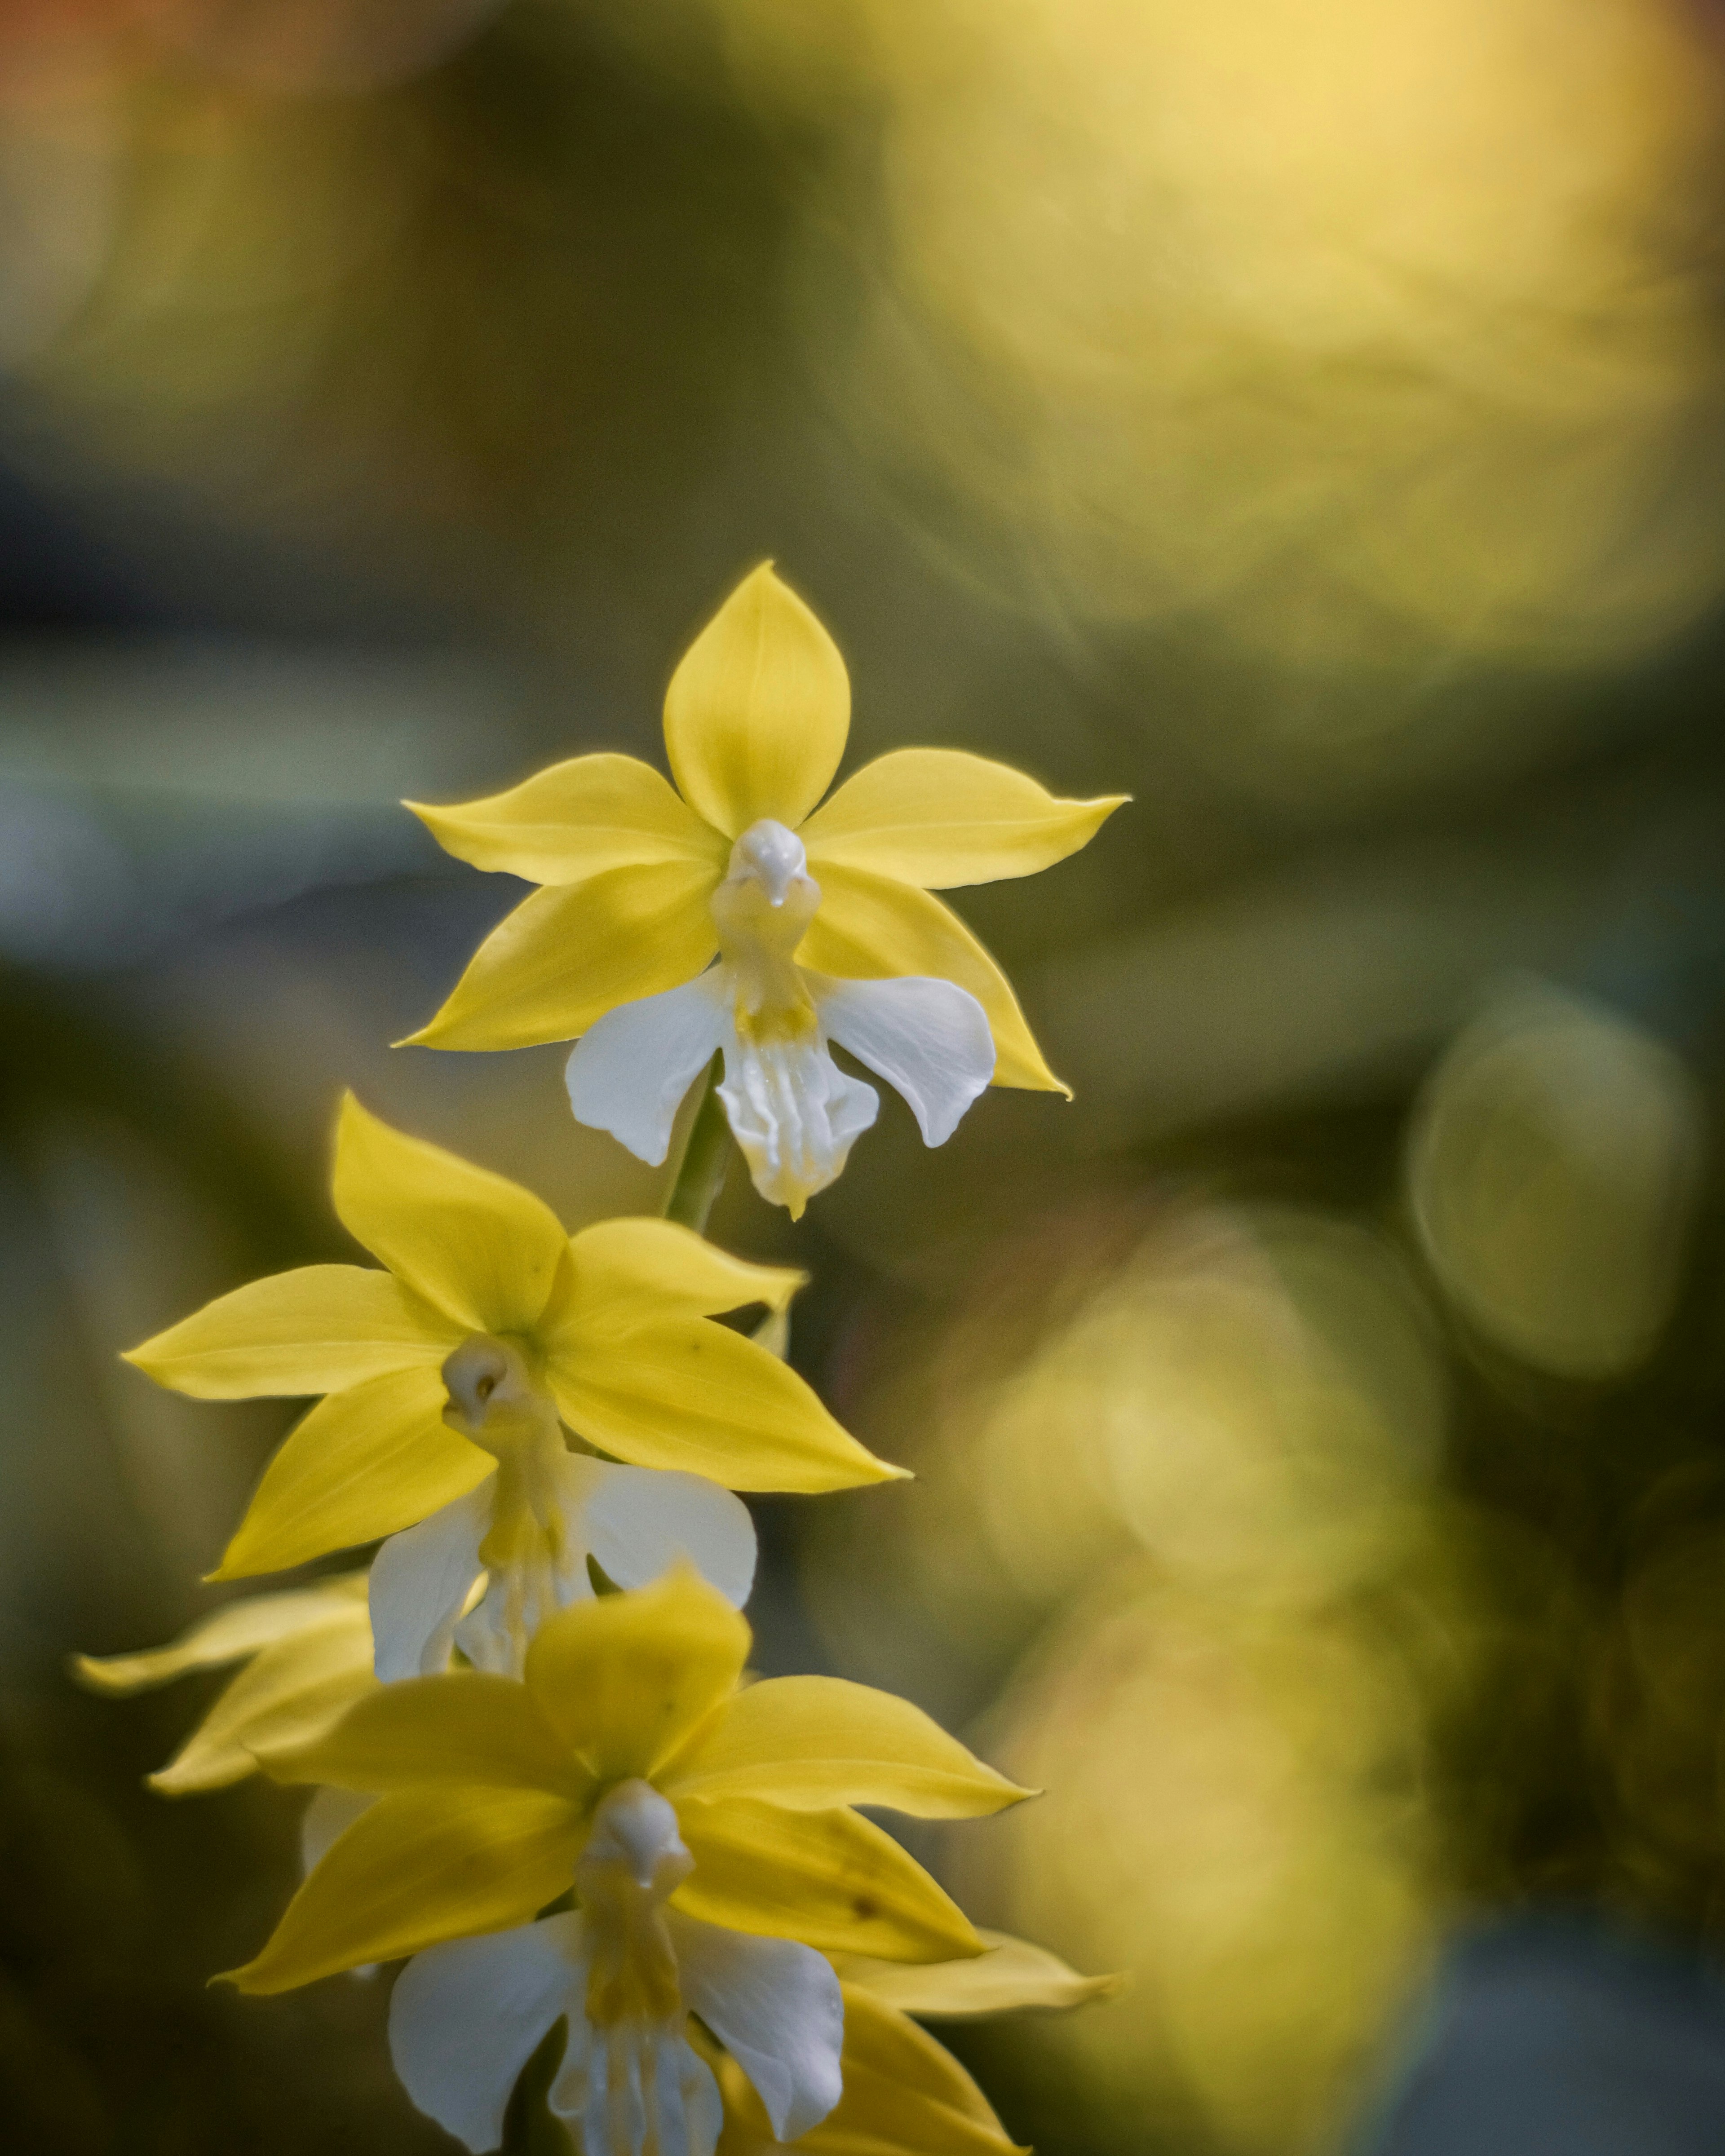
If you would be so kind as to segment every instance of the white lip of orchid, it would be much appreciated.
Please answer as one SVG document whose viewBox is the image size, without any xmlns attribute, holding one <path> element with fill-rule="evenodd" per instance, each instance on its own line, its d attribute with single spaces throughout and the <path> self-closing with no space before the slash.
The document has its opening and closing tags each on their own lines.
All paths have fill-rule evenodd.
<svg viewBox="0 0 1725 2156">
<path fill-rule="evenodd" d="M 561 1502 L 559 1470 L 567 1453 L 556 1404 L 535 1382 L 523 1354 L 514 1344 L 485 1333 L 470 1337 L 445 1359 L 441 1373 L 449 1397 L 444 1423 L 498 1460 L 490 1489 L 492 1520 L 478 1552 L 488 1574 L 486 1630 L 507 1641 L 514 1674 L 520 1675 L 527 1645 L 538 1624 L 567 1598 L 558 1593 L 558 1576 L 569 1537 Z"/>
</svg>

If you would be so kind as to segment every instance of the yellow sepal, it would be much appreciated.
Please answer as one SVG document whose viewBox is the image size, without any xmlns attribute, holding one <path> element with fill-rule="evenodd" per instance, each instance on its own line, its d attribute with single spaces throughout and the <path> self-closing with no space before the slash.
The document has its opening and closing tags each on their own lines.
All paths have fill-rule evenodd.
<svg viewBox="0 0 1725 2156">
<path fill-rule="evenodd" d="M 147 1779 L 161 1794 L 183 1795 L 225 1786 L 253 1774 L 272 1746 L 301 1745 L 318 1736 L 377 1684 L 372 1671 L 372 1641 L 365 1606 L 353 1603 L 346 1622 L 280 1640 L 261 1650 L 228 1684 L 169 1764 Z"/>
<path fill-rule="evenodd" d="M 583 1832 L 578 1809 L 567 1798 L 542 1792 L 489 1789 L 384 1796 L 367 1809 L 336 1841 L 301 1886 L 264 1948 L 251 1962 L 226 1975 L 243 1993 L 275 1994 L 351 1967 L 403 1957 L 443 1939 L 502 1929 L 528 1920 L 570 1885 Z"/>
<path fill-rule="evenodd" d="M 712 1316 L 757 1302 L 781 1311 L 808 1279 L 801 1270 L 752 1264 L 721 1251 L 690 1229 L 663 1219 L 642 1217 L 607 1220 L 582 1230 L 572 1239 L 572 1292 L 560 1322 L 575 1330 L 618 1331 L 667 1317 Z"/>
<path fill-rule="evenodd" d="M 1029 1795 L 980 1761 L 913 1704 L 883 1691 L 837 1678 L 793 1676 L 760 1681 L 739 1694 L 714 1731 L 663 1783 L 672 1799 L 749 1797 L 803 1811 L 848 1804 L 879 1805 L 927 1818 L 973 1817 L 995 1812 Z"/>
<path fill-rule="evenodd" d="M 855 774 L 809 818 L 800 831 L 816 880 L 827 864 L 850 866 L 931 890 L 973 885 L 1036 873 L 1081 849 L 1127 796 L 1078 801 L 1055 798 L 1029 777 L 1004 764 L 955 751 L 911 747 L 882 756 Z"/>
<path fill-rule="evenodd" d="M 543 1311 L 567 1257 L 566 1232 L 547 1205 L 520 1186 L 426 1142 L 397 1131 L 367 1112 L 350 1093 L 343 1100 L 337 1126 L 332 1192 L 336 1214 L 355 1238 L 452 1322 L 444 1353 L 468 1332 L 526 1333 Z"/>
<path fill-rule="evenodd" d="M 443 1786 L 533 1789 L 581 1798 L 591 1788 L 591 1778 L 548 1726 L 528 1690 L 512 1678 L 475 1671 L 458 1671 L 397 1681 L 379 1689 L 311 1742 L 290 1751 L 275 1747 L 266 1763 L 272 1778 L 284 1782 L 324 1784 L 373 1795 Z"/>
<path fill-rule="evenodd" d="M 110 1696 L 126 1696 L 157 1687 L 191 1671 L 216 1667 L 249 1656 L 274 1644 L 331 1626 L 366 1625 L 367 1573 L 362 1570 L 325 1578 L 305 1588 L 233 1599 L 194 1622 L 173 1641 L 160 1648 L 100 1657 L 76 1655 L 69 1661 L 72 1674 L 88 1689 Z"/>
<path fill-rule="evenodd" d="M 717 877 L 724 870 L 727 850 L 721 836 L 692 811 L 658 771 L 635 757 L 598 752 L 561 762 L 497 795 L 445 808 L 406 803 L 446 851 L 481 870 L 506 872 L 543 886 L 570 885 L 617 868 L 665 862 L 705 862 Z"/>
<path fill-rule="evenodd" d="M 399 1372 L 328 1397 L 295 1425 L 268 1466 L 213 1578 L 224 1579 L 285 1569 L 331 1551 L 360 1545 L 415 1524 L 477 1486 L 496 1466 L 488 1455 L 444 1426 L 441 1416 L 447 1396 L 437 1369 Z"/>
<path fill-rule="evenodd" d="M 707 1804 L 687 1799 L 676 1802 L 680 1830 L 696 1867 L 673 1897 L 676 1906 L 706 1922 L 752 1933 L 793 1938 L 826 1952 L 850 1952 L 884 1959 L 941 1961 L 982 1952 L 981 1943 L 963 1912 L 896 1840 L 858 1814 L 842 1810 L 807 1813 L 743 1799 Z"/>
<path fill-rule="evenodd" d="M 824 1491 L 901 1477 L 906 1472 L 875 1458 L 840 1427 L 801 1378 L 764 1348 L 705 1318 L 682 1318 L 648 1323 L 614 1338 L 593 1340 L 583 1329 L 570 1329 L 547 1363 L 546 1377 L 568 1425 L 604 1450 L 638 1466 L 694 1471 L 737 1491 Z"/>
<path fill-rule="evenodd" d="M 578 1603 L 544 1623 L 527 1650 L 526 1686 L 545 1722 L 600 1782 L 649 1777 L 734 1691 L 749 1650 L 750 1628 L 726 1599 L 685 1566 L 646 1589 Z"/>
<path fill-rule="evenodd" d="M 574 884 L 545 886 L 522 902 L 482 942 L 446 1002 L 428 1024 L 402 1043 L 455 1050 L 504 1050 L 575 1039 L 610 1009 L 683 983 L 699 974 L 717 951 L 717 940 L 708 904 L 724 866 L 675 860 L 612 870 Z"/>
<path fill-rule="evenodd" d="M 1012 2143 L 975 2082 L 937 2041 L 875 1998 L 847 1987 L 844 1993 L 843 2095 L 833 2112 L 794 2143 L 799 2156 L 1029 2156 Z M 778 2145 L 761 2102 L 735 2061 L 726 2057 L 714 2062 L 726 2113 L 716 2156 L 769 2156 Z"/>
<path fill-rule="evenodd" d="M 221 1297 L 126 1354 L 126 1358 L 162 1385 L 199 1399 L 229 1399 L 270 1395 L 300 1396 L 331 1392 L 403 1368 L 440 1363 L 452 1343 L 448 1320 L 413 1296 L 391 1273 L 344 1264 L 309 1266 L 252 1282 Z"/>
<path fill-rule="evenodd" d="M 826 792 L 842 758 L 850 725 L 850 681 L 836 645 L 811 610 L 764 563 L 745 578 L 692 644 L 675 671 L 665 703 L 665 737 L 672 773 L 685 798 L 697 814 L 731 840 L 759 819 L 772 818 L 795 829 Z"/>
<path fill-rule="evenodd" d="M 997 1053 L 994 1085 L 1070 1093 L 1048 1070 L 1004 972 L 968 929 L 940 900 L 906 883 L 835 862 L 823 865 L 819 875 L 823 902 L 797 952 L 798 963 L 817 972 L 846 978 L 933 977 L 950 980 L 975 996 L 988 1016 Z"/>
<path fill-rule="evenodd" d="M 1019 2010 L 1065 2010 L 1118 1994 L 1127 1980 L 1121 1973 L 1085 1978 L 1051 1952 L 1012 1935 L 978 1928 L 986 1950 L 980 1957 L 941 1964 L 914 1965 L 840 1954 L 833 1957 L 836 1971 L 847 1986 L 859 1986 L 900 2011 L 934 2019 L 967 2019 Z"/>
</svg>

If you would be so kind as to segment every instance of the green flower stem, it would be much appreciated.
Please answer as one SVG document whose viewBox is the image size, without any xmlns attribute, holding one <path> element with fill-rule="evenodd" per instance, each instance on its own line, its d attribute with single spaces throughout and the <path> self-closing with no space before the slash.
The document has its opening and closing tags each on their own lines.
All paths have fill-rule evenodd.
<svg viewBox="0 0 1725 2156">
<path fill-rule="evenodd" d="M 574 2156 L 574 2143 L 567 2130 L 549 2109 L 547 2099 L 562 2060 L 567 2034 L 567 2022 L 560 2018 L 540 2044 L 520 2076 L 508 2105 L 500 2156 Z"/>
<path fill-rule="evenodd" d="M 717 1091 L 722 1068 L 722 1057 L 716 1054 L 705 1081 L 700 1101 L 664 1207 L 664 1217 L 703 1234 L 728 1169 L 733 1142 L 726 1116 Z"/>
</svg>

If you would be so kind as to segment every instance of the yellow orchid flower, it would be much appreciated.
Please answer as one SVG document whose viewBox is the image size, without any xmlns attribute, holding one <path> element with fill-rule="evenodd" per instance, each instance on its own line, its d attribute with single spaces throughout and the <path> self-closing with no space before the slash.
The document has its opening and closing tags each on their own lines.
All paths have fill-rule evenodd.
<svg viewBox="0 0 1725 2156">
<path fill-rule="evenodd" d="M 89 1690 L 121 1697 L 155 1688 L 188 1673 L 245 1662 L 167 1766 L 146 1778 L 151 1789 L 174 1796 L 223 1788 L 257 1771 L 260 1756 L 273 1747 L 297 1748 L 321 1735 L 357 1700 L 376 1688 L 365 1572 L 362 1571 L 324 1578 L 306 1588 L 234 1600 L 194 1623 L 177 1640 L 162 1648 L 105 1657 L 74 1656 L 71 1671 Z"/>
<path fill-rule="evenodd" d="M 547 2030 L 567 2015 L 571 2033 L 551 2107 L 581 2128 L 585 2156 L 632 2156 L 644 2118 L 660 2156 L 711 2156 L 720 2112 L 711 2072 L 689 2046 L 685 2015 L 694 2011 L 745 2069 L 783 2137 L 806 2131 L 837 2101 L 842 2016 L 837 1976 L 821 1950 L 942 1962 L 982 1951 L 963 1915 L 900 1845 L 849 1807 L 872 1804 L 929 1817 L 977 1816 L 1025 1796 L 905 1702 L 843 1681 L 803 1676 L 742 1685 L 750 1629 L 724 1599 L 685 1568 L 652 1588 L 578 1604 L 547 1620 L 528 1651 L 523 1682 L 474 1671 L 382 1687 L 298 1755 L 271 1757 L 272 1774 L 372 1794 L 376 1799 L 306 1880 L 267 1945 L 234 1979 L 246 1992 L 274 1993 L 358 1964 L 413 1954 L 392 2001 L 391 2049 L 409 2094 L 475 2150 L 495 2146 L 515 2078 Z M 533 1921 L 572 1885 L 578 1910 Z"/>
<path fill-rule="evenodd" d="M 783 1308 L 803 1276 L 731 1259 L 685 1228 L 653 1219 L 606 1221 L 569 1238 L 548 1208 L 519 1186 L 385 1126 L 347 1097 L 337 1126 L 333 1199 L 342 1223 L 388 1270 L 314 1265 L 240 1287 L 131 1352 L 129 1359 L 164 1385 L 206 1399 L 326 1393 L 273 1457 L 215 1576 L 223 1578 L 285 1568 L 328 1552 L 387 1537 L 369 1577 L 377 1675 L 387 1679 L 444 1668 L 453 1640 L 479 1667 L 516 1671 L 544 1613 L 593 1593 L 588 1558 L 617 1585 L 641 1585 L 685 1555 L 734 1601 L 745 1599 L 753 1574 L 754 1530 L 733 1489 L 823 1491 L 897 1476 L 849 1436 L 782 1360 L 711 1317 L 756 1301 Z M 570 1450 L 562 1424 L 629 1466 Z M 484 1574 L 488 1591 L 464 1618 L 475 1581 Z"/>
<path fill-rule="evenodd" d="M 504 1049 L 581 1036 L 567 1069 L 573 1112 L 655 1164 L 664 1160 L 678 1102 L 719 1051 L 726 1062 L 721 1098 L 761 1194 L 799 1215 L 809 1197 L 831 1182 L 879 1108 L 875 1089 L 839 1071 L 828 1044 L 844 1047 L 904 1095 L 929 1145 L 941 1144 L 988 1084 L 1065 1092 L 1045 1064 L 1000 968 L 933 891 L 1032 874 L 1078 850 L 1127 796 L 1062 801 L 1011 767 L 958 752 L 912 748 L 877 758 L 825 800 L 849 736 L 850 687 L 842 657 L 814 614 L 763 564 L 740 583 L 677 666 L 665 704 L 665 736 L 675 790 L 646 762 L 612 753 L 564 761 L 499 796 L 444 808 L 409 803 L 446 850 L 474 865 L 542 884 L 482 944 L 449 1000 L 413 1040 L 448 1049 Z"/>
</svg>

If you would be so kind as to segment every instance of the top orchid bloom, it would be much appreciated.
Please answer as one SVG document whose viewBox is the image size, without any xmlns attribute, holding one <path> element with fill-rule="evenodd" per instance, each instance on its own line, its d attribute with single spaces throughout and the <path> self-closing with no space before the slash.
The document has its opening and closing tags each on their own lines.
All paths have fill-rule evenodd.
<svg viewBox="0 0 1725 2156">
<path fill-rule="evenodd" d="M 675 791 L 647 763 L 619 754 L 591 754 L 558 764 L 501 795 L 452 808 L 414 807 L 443 846 L 470 863 L 543 884 L 485 940 L 444 1007 L 413 1040 L 447 1048 L 498 1050 L 581 1036 L 567 1069 L 573 1111 L 654 1164 L 665 1159 L 678 1103 L 719 1050 L 726 1061 L 721 1096 L 759 1192 L 793 1214 L 840 1173 L 853 1140 L 875 1119 L 878 1095 L 834 1064 L 829 1044 L 844 1047 L 904 1095 L 929 1145 L 941 1144 L 988 1083 L 1064 1091 L 1046 1066 L 1006 979 L 988 952 L 931 891 L 1033 873 L 1080 849 L 1125 797 L 1061 801 L 1010 767 L 955 751 L 900 750 L 869 764 L 824 802 L 849 736 L 850 686 L 841 655 L 814 613 L 763 565 L 739 585 L 680 663 L 667 693 L 664 729 Z"/>
</svg>

